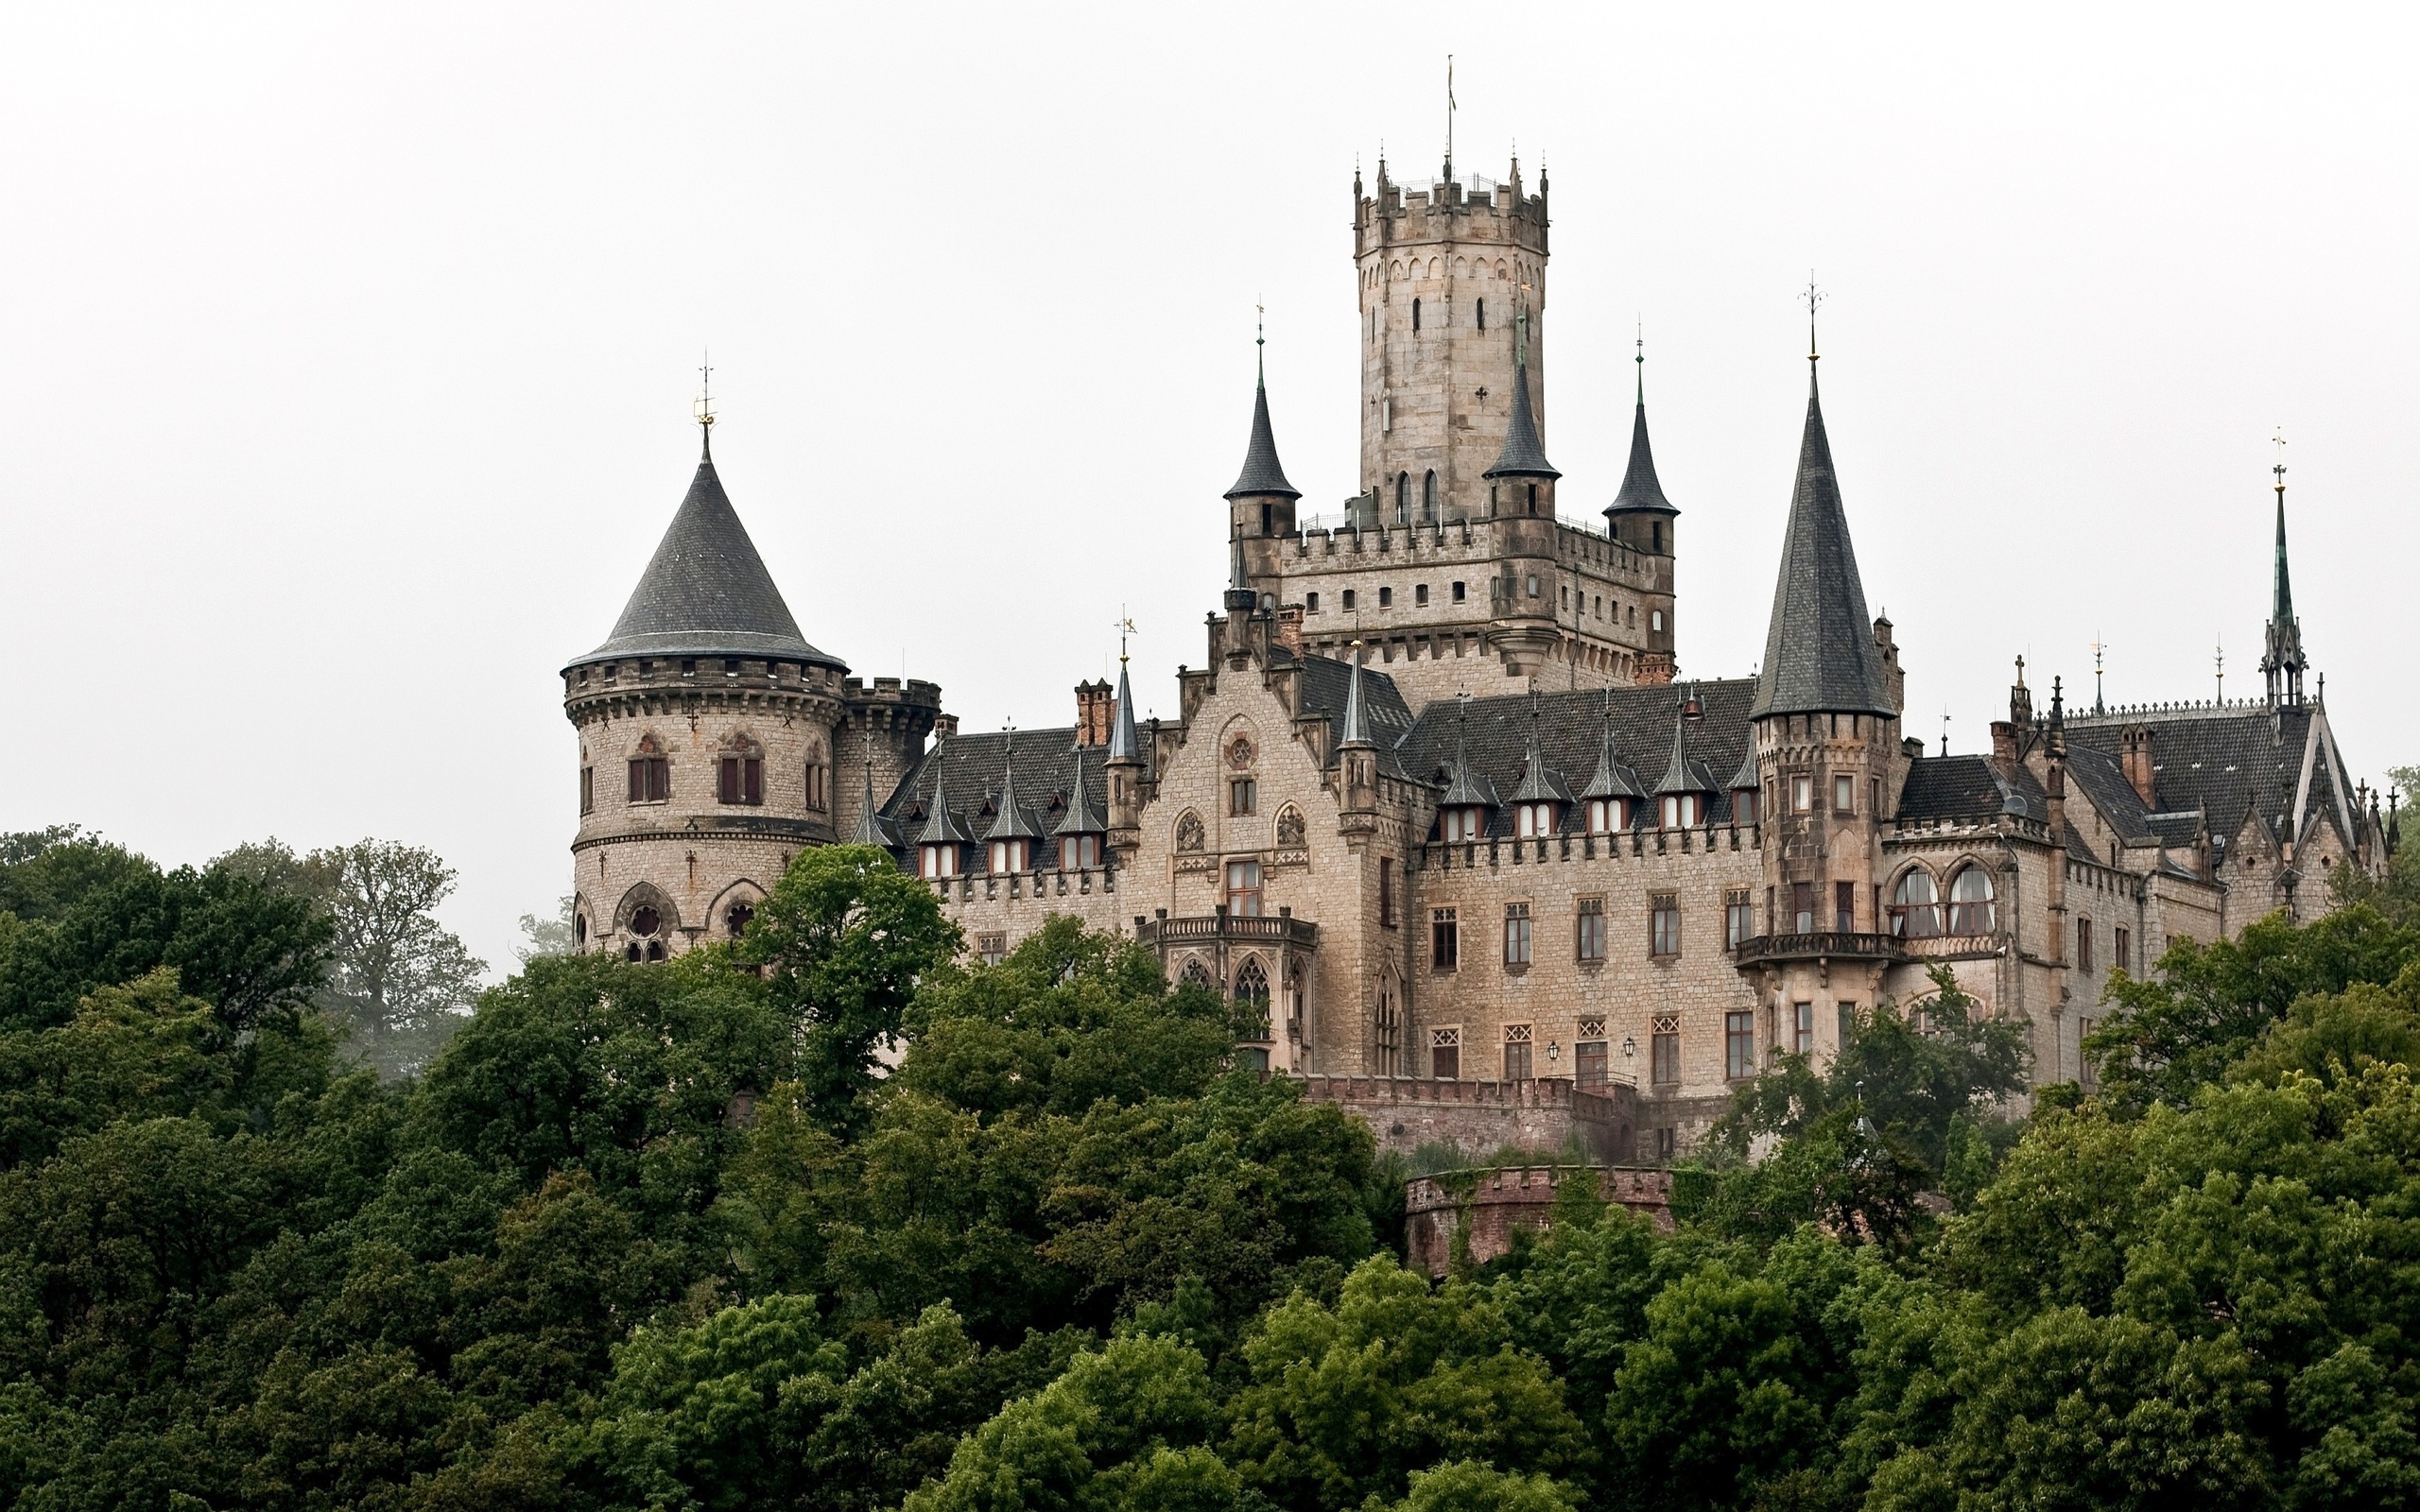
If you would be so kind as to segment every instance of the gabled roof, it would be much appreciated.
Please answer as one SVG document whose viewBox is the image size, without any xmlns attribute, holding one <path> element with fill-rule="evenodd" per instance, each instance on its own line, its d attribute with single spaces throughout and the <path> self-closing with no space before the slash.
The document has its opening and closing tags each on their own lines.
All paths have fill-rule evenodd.
<svg viewBox="0 0 2420 1512">
<path fill-rule="evenodd" d="M 1285 476 L 1274 443 L 1264 383 L 1256 387 L 1253 421 L 1246 459 L 1236 484 L 1225 493 L 1227 498 L 1266 495 L 1298 499 L 1300 495 Z"/>
<path fill-rule="evenodd" d="M 2048 817 L 2048 796 L 2037 779 L 2021 764 L 2004 775 L 1986 758 L 1977 754 L 1916 759 L 1910 763 L 1894 817 L 1909 820 L 1944 819 L 1981 820 L 2007 814 L 2046 823 Z"/>
<path fill-rule="evenodd" d="M 2316 706 L 2206 705 L 2122 711 L 2068 721 L 2069 769 L 2086 787 L 2096 805 L 2126 834 L 2183 843 L 2194 831 L 2183 816 L 2204 814 L 2214 835 L 2235 835 L 2252 813 L 2282 838 L 2301 838 L 2290 833 L 2303 787 L 2307 753 L 2312 756 L 2308 791 L 2299 810 L 2306 816 L 2350 801 L 2334 778 L 2342 763 L 2330 739 L 2313 739 Z M 2151 730 L 2155 804 L 2143 804 L 2122 775 L 2119 757 L 2124 730 L 2139 727 Z"/>
<path fill-rule="evenodd" d="M 978 815 L 1008 784 L 1010 766 L 1009 737 L 1002 731 L 959 733 L 925 754 L 902 780 L 882 811 L 912 835 L 928 828 L 940 803 L 945 801 L 953 815 Z M 1016 731 L 1013 787 L 1022 796 L 1021 805 L 1043 829 L 1062 833 L 1101 832 L 1071 829 L 1063 820 L 1053 829 L 1052 816 L 1063 808 L 1071 816 L 1080 804 L 1075 790 L 1080 775 L 1084 785 L 1080 801 L 1096 817 L 1107 812 L 1107 777 L 1098 758 L 1080 763 L 1074 726 Z M 971 842 L 976 838 L 970 832 L 960 837 Z"/>
<path fill-rule="evenodd" d="M 710 456 L 701 458 L 690 487 L 607 641 L 579 661 L 635 655 L 686 656 L 714 655 L 800 661 L 846 671 L 845 663 L 805 642 L 782 595 L 730 502 Z"/>
<path fill-rule="evenodd" d="M 1525 364 L 1516 364 L 1511 410 L 1503 448 L 1496 461 L 1482 475 L 1489 479 L 1504 476 L 1534 476 L 1558 479 L 1562 474 L 1547 460 L 1536 429 Z"/>
<path fill-rule="evenodd" d="M 1403 733 L 1413 724 L 1413 716 L 1392 677 L 1366 664 L 1360 671 L 1360 720 L 1364 736 L 1377 750 L 1380 772 L 1397 779 L 1408 777 L 1395 749 Z M 1343 745 L 1344 717 L 1352 699 L 1354 674 L 1350 662 L 1305 653 L 1290 663 L 1298 669 L 1300 707 L 1297 715 L 1319 715 L 1330 721 L 1332 750 Z"/>
<path fill-rule="evenodd" d="M 1466 807 L 1482 806 L 1492 809 L 1501 806 L 1494 785 L 1485 776 L 1476 774 L 1468 759 L 1466 742 L 1467 708 L 1469 700 L 1464 698 L 1457 717 L 1455 753 L 1447 772 L 1445 790 L 1440 799 L 1440 807 Z"/>
<path fill-rule="evenodd" d="M 1895 714 L 1861 585 L 1815 386 L 1811 380 L 1802 448 L 1754 712 L 1754 715 L 1820 712 Z"/>
</svg>

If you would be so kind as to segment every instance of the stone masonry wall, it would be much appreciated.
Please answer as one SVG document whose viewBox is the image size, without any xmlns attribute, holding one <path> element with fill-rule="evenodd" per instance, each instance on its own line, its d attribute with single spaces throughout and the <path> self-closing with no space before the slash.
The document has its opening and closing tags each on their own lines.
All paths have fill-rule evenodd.
<svg viewBox="0 0 2420 1512">
<path fill-rule="evenodd" d="M 1423 1145 L 1452 1144 L 1476 1160 L 1508 1146 L 1551 1154 L 1576 1139 L 1593 1161 L 1631 1160 L 1636 1141 L 1637 1100 L 1632 1089 L 1619 1086 L 1583 1091 L 1565 1079 L 1542 1079 L 1514 1082 L 1314 1075 L 1301 1079 L 1306 1100 L 1333 1102 L 1369 1125 L 1380 1150 L 1409 1157 Z"/>
<path fill-rule="evenodd" d="M 1442 1279 L 1457 1262 L 1458 1238 L 1467 1234 L 1467 1246 L 1459 1258 L 1468 1264 L 1483 1264 L 1510 1251 L 1516 1230 L 1546 1231 L 1549 1227 L 1557 1192 L 1568 1181 L 1594 1179 L 1600 1198 L 1649 1216 L 1661 1229 L 1670 1230 L 1670 1170 L 1659 1168 L 1507 1168 L 1417 1178 L 1406 1185 L 1406 1246 L 1409 1263 Z"/>
</svg>

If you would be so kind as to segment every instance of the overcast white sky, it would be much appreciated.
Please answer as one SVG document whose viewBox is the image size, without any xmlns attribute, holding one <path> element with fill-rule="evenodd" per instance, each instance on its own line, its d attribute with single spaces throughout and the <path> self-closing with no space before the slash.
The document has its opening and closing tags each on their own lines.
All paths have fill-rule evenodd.
<svg viewBox="0 0 2420 1512">
<path fill-rule="evenodd" d="M 10 563 L 0 603 L 0 829 L 78 820 L 173 864 L 273 833 L 303 847 L 373 835 L 433 845 L 463 873 L 450 920 L 492 962 L 510 964 L 515 918 L 565 891 L 576 755 L 555 672 L 606 634 L 688 480 L 698 351 L 714 349 L 722 476 L 808 636 L 861 673 L 931 677 L 972 729 L 1069 721 L 1072 683 L 1104 671 L 1119 604 L 1135 606 L 1138 700 L 1167 714 L 1223 579 L 1222 501 L 1246 440 L 1255 299 L 1270 306 L 1269 383 L 1285 465 L 1326 509 L 1357 485 L 1349 191 L 1356 162 L 1428 172 L 1442 151 L 1443 57 L 1456 54 L 1460 165 L 1498 175 L 1513 144 L 1553 181 L 1551 451 L 1575 514 L 1612 496 L 1627 444 L 1632 319 L 1645 318 L 1658 465 L 1680 507 L 1683 672 L 1740 675 L 1759 657 L 1804 401 L 1802 284 L 1824 284 L 1826 413 L 1871 602 L 1892 613 L 1910 672 L 1909 730 L 1976 749 L 2016 656 L 2088 693 L 2095 635 L 2108 643 L 2110 698 L 2209 697 L 2221 642 L 2230 693 L 2253 693 L 2269 592 L 2272 428 L 2287 429 L 2298 610 L 2356 774 L 2420 759 L 2410 651 L 2415 504 L 2415 101 L 2409 11 L 2302 8 L 1582 7 L 821 7 L 817 6 L 9 7 L 0 22 L 0 493 Z"/>
</svg>

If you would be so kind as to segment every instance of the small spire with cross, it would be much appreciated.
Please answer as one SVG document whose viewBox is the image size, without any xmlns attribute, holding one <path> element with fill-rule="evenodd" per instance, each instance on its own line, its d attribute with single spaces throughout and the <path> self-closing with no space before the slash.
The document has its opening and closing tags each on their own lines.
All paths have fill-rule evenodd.
<svg viewBox="0 0 2420 1512">
<path fill-rule="evenodd" d="M 1816 318 L 1817 307 L 1826 297 L 1819 288 L 1814 279 L 1814 270 L 1810 268 L 1809 284 L 1801 297 L 1807 305 L 1809 314 L 1809 349 L 1808 359 L 1811 366 L 1821 359 L 1816 335 Z"/>
<path fill-rule="evenodd" d="M 2216 669 L 2217 701 L 2220 705 L 2223 706 L 2223 677 L 2224 656 L 2222 637 L 2215 648 Z"/>
<path fill-rule="evenodd" d="M 1260 388 L 1265 388 L 1265 303 L 1256 299 L 1256 375 Z"/>
<path fill-rule="evenodd" d="M 711 400 L 711 372 L 710 352 L 701 354 L 700 394 L 694 407 L 694 415 L 701 432 L 701 444 L 706 455 L 710 456 L 711 428 L 716 421 Z"/>
<path fill-rule="evenodd" d="M 2281 497 L 2285 490 L 2284 480 L 2287 470 L 2283 460 L 2287 444 L 2281 426 L 2276 428 L 2273 438 L 2276 451 L 2276 460 L 2272 470 L 2275 479 L 2274 490 Z"/>
<path fill-rule="evenodd" d="M 2103 672 L 2103 654 L 2106 648 L 2105 643 L 2098 637 L 2090 645 L 2095 661 L 2096 694 L 2094 711 L 2097 715 L 2105 713 L 2102 683 Z"/>
<path fill-rule="evenodd" d="M 1119 660 L 1122 665 L 1128 662 L 1128 639 L 1135 630 L 1135 624 L 1122 604 L 1120 617 L 1113 626 L 1118 632 L 1120 639 Z"/>
</svg>

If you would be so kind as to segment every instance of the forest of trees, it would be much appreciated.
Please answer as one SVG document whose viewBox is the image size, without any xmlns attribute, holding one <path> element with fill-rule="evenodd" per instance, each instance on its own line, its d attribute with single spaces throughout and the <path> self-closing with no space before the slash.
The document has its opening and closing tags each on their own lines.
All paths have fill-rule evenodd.
<svg viewBox="0 0 2420 1512">
<path fill-rule="evenodd" d="M 1867 1019 L 1839 1064 L 1785 1063 L 1745 1090 L 1714 1143 L 1677 1175 L 1672 1232 L 1565 1189 L 1551 1232 L 1438 1283 L 1399 1263 L 1402 1171 L 1342 1112 L 1233 1065 L 1224 1006 L 1132 948 L 1058 920 L 996 966 L 969 966 L 930 892 L 873 850 L 804 853 L 739 940 L 653 966 L 536 951 L 464 1016 L 448 998 L 477 962 L 418 925 L 452 881 L 435 858 L 249 847 L 207 868 L 165 869 L 113 845 L 65 830 L 0 838 L 0 1509 L 405 1508 L 1560 1512 L 1564 1509 L 2420 1507 L 2420 864 L 2308 926 L 2263 921 L 2237 942 L 2174 951 L 2151 981 L 2119 984 L 2092 1043 L 2099 1091 L 2055 1087 L 2009 1118 L 2019 1041 L 1952 991 Z"/>
</svg>

